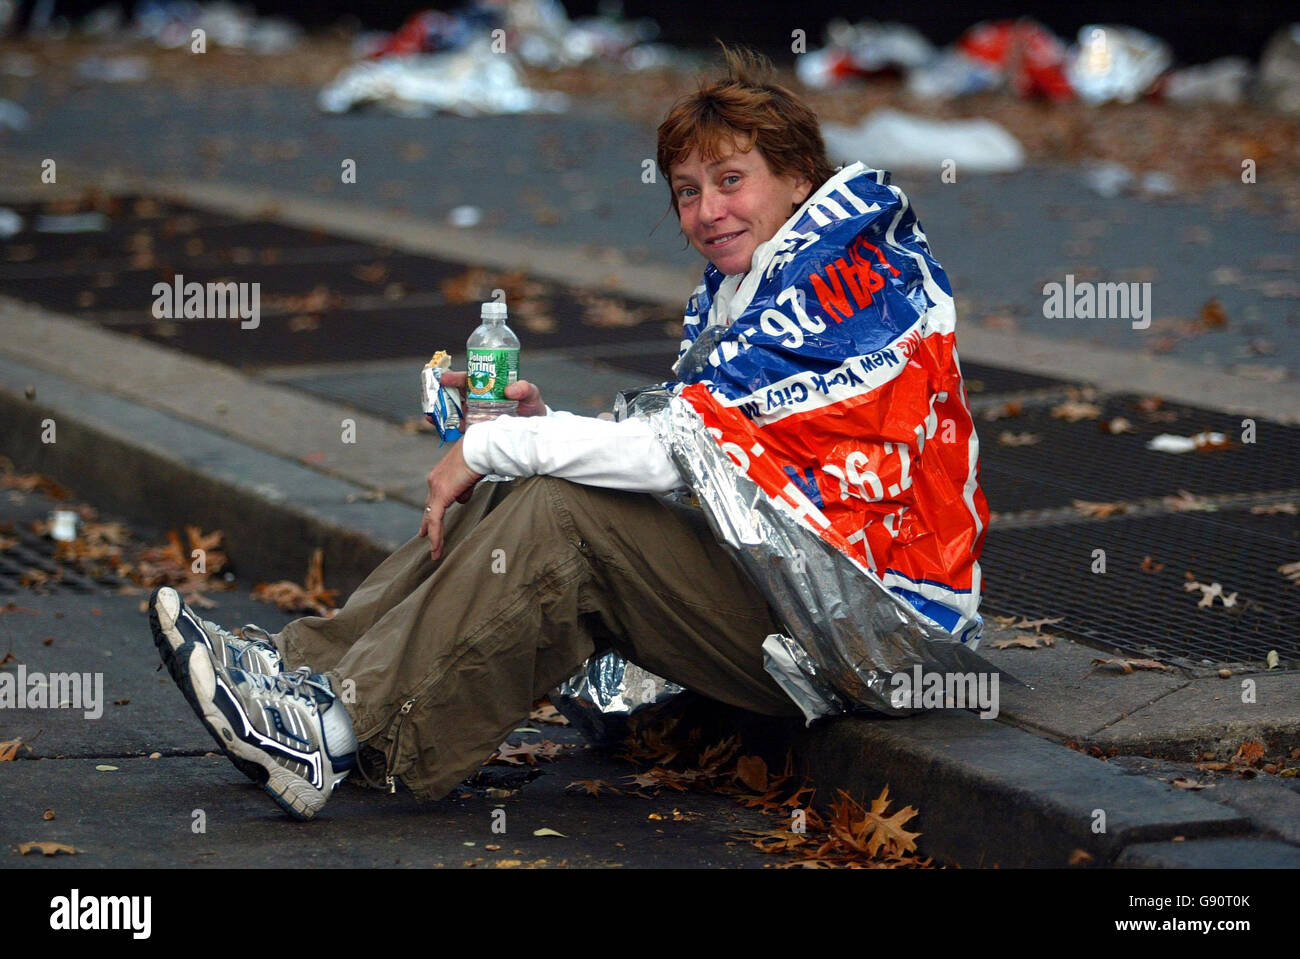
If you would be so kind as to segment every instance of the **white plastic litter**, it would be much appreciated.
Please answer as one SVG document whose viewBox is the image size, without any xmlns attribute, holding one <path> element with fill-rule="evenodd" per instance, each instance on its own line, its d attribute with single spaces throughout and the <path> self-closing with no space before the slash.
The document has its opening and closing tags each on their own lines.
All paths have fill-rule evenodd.
<svg viewBox="0 0 1300 959">
<path fill-rule="evenodd" d="M 857 128 L 831 124 L 823 125 L 823 133 L 832 161 L 860 161 L 884 169 L 923 168 L 938 171 L 945 161 L 953 161 L 957 174 L 1007 172 L 1020 169 L 1025 163 L 1024 149 L 1017 139 L 997 123 L 984 119 L 940 121 L 888 109 L 872 111 Z"/>
<path fill-rule="evenodd" d="M 1266 46 L 1260 62 L 1260 84 L 1263 95 L 1270 104 L 1276 108 L 1289 113 L 1300 113 L 1300 23 L 1294 23 L 1275 32 Z"/>
<path fill-rule="evenodd" d="M 1182 103 L 1213 103 L 1232 105 L 1242 102 L 1246 85 L 1251 80 L 1252 68 L 1248 61 L 1239 57 L 1225 57 L 1207 64 L 1174 71 L 1167 77 L 1164 88 L 1164 96 L 1170 101 Z"/>
<path fill-rule="evenodd" d="M 449 211 L 447 221 L 451 226 L 459 228 L 469 228 L 478 225 L 482 219 L 482 211 L 477 207 L 470 205 L 460 205 Z"/>
<path fill-rule="evenodd" d="M 1088 168 L 1084 173 L 1085 182 L 1092 191 L 1105 198 L 1114 198 L 1119 196 L 1131 187 L 1134 181 L 1134 174 L 1124 165 L 1112 162 L 1102 162 Z"/>
<path fill-rule="evenodd" d="M 948 99 L 995 90 L 1003 83 L 1003 77 L 998 69 L 978 61 L 957 50 L 947 50 L 928 63 L 912 69 L 907 76 L 906 87 L 909 94 L 921 100 Z"/>
<path fill-rule="evenodd" d="M 1094 25 L 1083 26 L 1078 33 L 1078 46 L 1069 58 L 1066 69 L 1067 76 L 1078 97 L 1086 103 L 1098 104 L 1114 100 L 1123 103 L 1132 103 L 1147 92 L 1158 78 L 1172 64 L 1172 54 L 1168 44 L 1132 27 Z"/>
<path fill-rule="evenodd" d="M 14 210 L 7 208 L 0 208 L 0 240 L 7 240 L 22 232 L 24 222 L 22 217 Z"/>
<path fill-rule="evenodd" d="M 1225 434 L 1214 432 L 1203 432 L 1190 437 L 1186 437 L 1169 434 L 1161 434 L 1148 441 L 1145 447 L 1149 450 L 1170 453 L 1184 453 L 1194 451 L 1199 448 L 1225 445 Z"/>
<path fill-rule="evenodd" d="M 483 40 L 457 51 L 425 55 L 397 56 L 347 66 L 318 96 L 318 106 L 328 113 L 342 113 L 366 103 L 376 103 L 405 116 L 427 116 L 441 109 L 464 116 L 530 112 L 564 112 L 569 99 L 562 93 L 533 91 L 524 85 L 521 72 L 508 54 L 491 52 L 490 41 Z"/>
</svg>

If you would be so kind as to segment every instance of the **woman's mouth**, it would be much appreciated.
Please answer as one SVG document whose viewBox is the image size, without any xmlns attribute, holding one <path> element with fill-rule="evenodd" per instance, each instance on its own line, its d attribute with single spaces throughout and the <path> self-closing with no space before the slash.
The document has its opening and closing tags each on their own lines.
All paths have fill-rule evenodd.
<svg viewBox="0 0 1300 959">
<path fill-rule="evenodd" d="M 724 234 L 720 236 L 706 241 L 706 246 L 713 249 L 716 249 L 727 245 L 745 231 L 736 231 L 736 232 Z"/>
</svg>

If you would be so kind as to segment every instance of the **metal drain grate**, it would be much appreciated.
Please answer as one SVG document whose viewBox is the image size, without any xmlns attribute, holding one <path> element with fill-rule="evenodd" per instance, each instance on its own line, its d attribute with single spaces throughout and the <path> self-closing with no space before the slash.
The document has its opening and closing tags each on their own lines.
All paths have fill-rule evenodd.
<svg viewBox="0 0 1300 959">
<path fill-rule="evenodd" d="M 982 558 L 984 611 L 1033 618 L 1065 616 L 1057 628 L 1099 647 L 1197 666 L 1210 663 L 1263 663 L 1270 650 L 1277 650 L 1282 663 L 1300 667 L 1300 589 L 1277 571 L 1280 566 L 1300 560 L 1300 516 L 1282 514 L 1256 515 L 1247 510 L 1227 510 L 1215 513 L 1179 514 L 1004 530 L 990 529 Z M 1220 583 L 1225 594 L 1237 593 L 1236 606 L 1228 609 L 1217 599 L 1206 609 L 1197 605 L 1203 594 L 1186 590 L 1188 572 L 1201 584 Z M 1105 573 L 1092 573 L 1095 549 L 1105 550 Z M 1140 568 L 1147 557 L 1164 568 L 1151 573 Z"/>
<path fill-rule="evenodd" d="M 118 577 L 109 573 L 91 579 L 71 565 L 57 558 L 55 542 L 35 535 L 20 527 L 7 536 L 17 539 L 17 543 L 0 551 L 0 595 L 9 595 L 32 590 L 88 594 L 117 589 L 126 583 Z M 24 582 L 31 577 L 33 571 L 44 576 L 34 583 Z"/>
<path fill-rule="evenodd" d="M 1157 415 L 1174 417 L 1159 421 L 1137 410 L 1138 395 L 1119 394 L 1100 401 L 1102 418 L 1071 423 L 1051 417 L 1050 407 L 1027 409 L 1018 416 L 992 422 L 976 420 L 981 442 L 981 479 L 992 510 L 1004 513 L 1069 506 L 1073 499 L 1096 501 L 1134 500 L 1176 494 L 1182 489 L 1201 496 L 1289 489 L 1297 486 L 1300 475 L 1300 429 L 1258 419 L 1253 443 L 1241 444 L 1243 416 L 1168 403 Z M 1208 430 L 1221 432 L 1236 445 L 1229 448 L 1179 454 L 1146 450 L 1146 442 L 1162 432 L 1187 437 Z M 1040 436 L 1037 445 L 1002 446 L 997 439 L 1003 430 Z M 1111 435 L 1101 431 L 1100 422 L 1119 417 L 1130 420 L 1136 432 Z"/>
</svg>

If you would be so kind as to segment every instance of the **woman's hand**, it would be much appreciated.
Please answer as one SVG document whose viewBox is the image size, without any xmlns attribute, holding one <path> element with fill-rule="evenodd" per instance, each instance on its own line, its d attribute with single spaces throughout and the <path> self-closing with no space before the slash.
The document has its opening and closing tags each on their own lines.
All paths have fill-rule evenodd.
<svg viewBox="0 0 1300 959">
<path fill-rule="evenodd" d="M 538 387 L 526 380 L 520 380 L 507 386 L 505 392 L 508 399 L 518 401 L 519 405 L 515 415 L 522 417 L 529 416 L 546 416 L 546 408 Z M 467 398 L 467 372 L 449 370 L 442 374 L 441 381 L 446 386 L 456 388 L 460 392 L 462 410 L 464 409 Z"/>
<path fill-rule="evenodd" d="M 429 538 L 431 559 L 436 561 L 441 557 L 443 545 L 443 518 L 447 508 L 454 502 L 464 503 L 468 501 L 477 482 L 482 479 L 482 474 L 477 474 L 468 467 L 463 456 L 462 441 L 457 441 L 430 473 L 428 478 L 429 494 L 418 536 Z"/>
</svg>

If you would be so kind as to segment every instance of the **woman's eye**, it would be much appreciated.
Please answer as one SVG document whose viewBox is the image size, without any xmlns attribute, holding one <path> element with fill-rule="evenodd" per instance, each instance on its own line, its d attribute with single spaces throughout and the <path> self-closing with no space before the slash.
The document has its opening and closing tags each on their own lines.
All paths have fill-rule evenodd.
<svg viewBox="0 0 1300 959">
<path fill-rule="evenodd" d="M 725 185 L 731 181 L 738 182 L 741 178 L 739 174 L 732 174 L 725 177 L 723 181 Z"/>
</svg>

